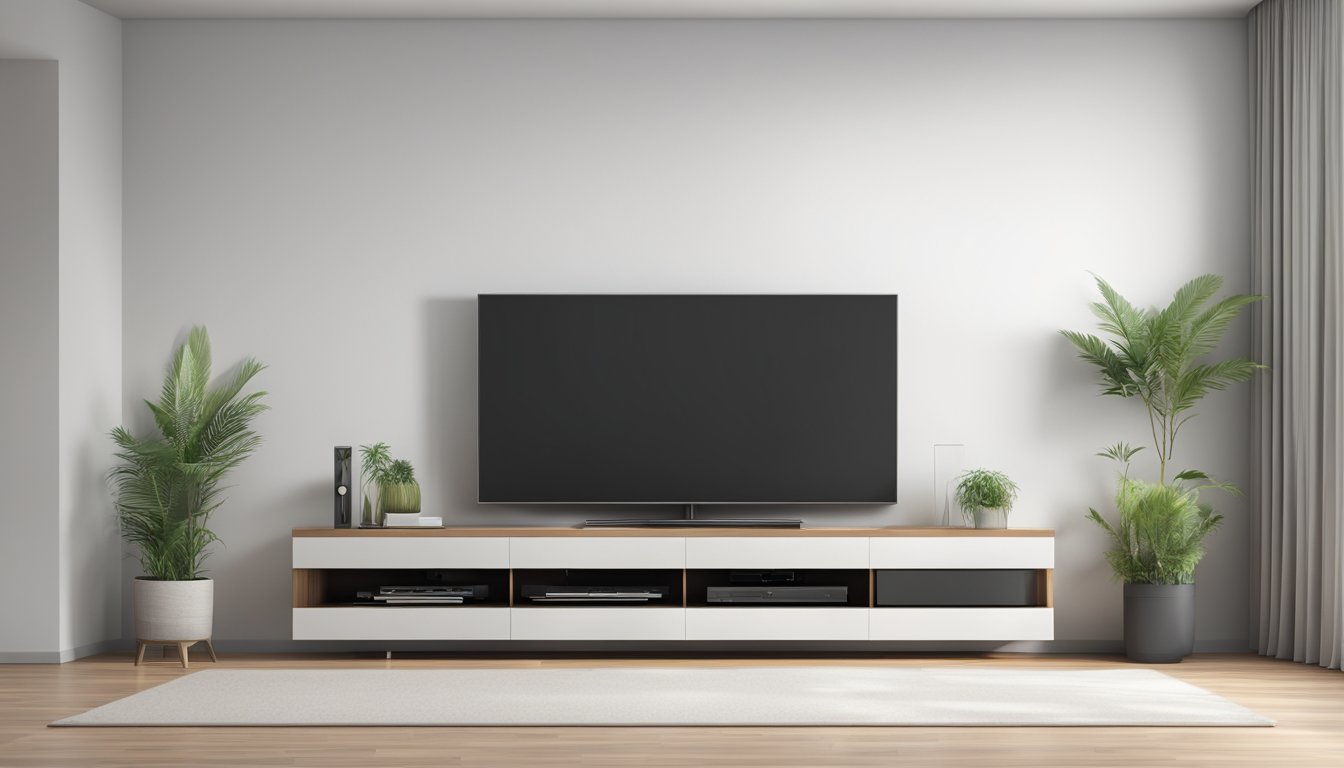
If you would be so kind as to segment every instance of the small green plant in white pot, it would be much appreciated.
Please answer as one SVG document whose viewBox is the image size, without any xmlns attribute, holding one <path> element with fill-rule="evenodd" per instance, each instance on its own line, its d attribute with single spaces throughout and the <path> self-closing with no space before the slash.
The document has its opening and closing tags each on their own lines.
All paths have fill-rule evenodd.
<svg viewBox="0 0 1344 768">
<path fill-rule="evenodd" d="M 1017 498 L 1018 486 L 1003 472 L 985 469 L 976 469 L 961 475 L 955 493 L 957 502 L 966 517 L 976 528 L 995 529 L 1007 528 L 1007 518 Z"/>
<path fill-rule="evenodd" d="M 248 383 L 265 366 L 251 358 L 244 359 L 227 380 L 210 387 L 211 351 L 206 329 L 196 326 L 175 353 L 164 380 L 159 403 L 146 402 L 157 428 L 157 434 L 138 438 L 123 426 L 112 430 L 119 463 L 110 472 L 121 536 L 135 548 L 146 575 L 135 579 L 133 593 L 138 665 L 148 644 L 177 645 L 184 668 L 187 664 L 186 648 L 196 642 L 205 641 L 212 657 L 214 582 L 202 574 L 209 546 L 220 539 L 209 527 L 209 518 L 224 502 L 222 479 L 256 450 L 261 438 L 250 428 L 252 420 L 268 407 L 261 402 L 266 392 L 241 393 Z"/>
</svg>

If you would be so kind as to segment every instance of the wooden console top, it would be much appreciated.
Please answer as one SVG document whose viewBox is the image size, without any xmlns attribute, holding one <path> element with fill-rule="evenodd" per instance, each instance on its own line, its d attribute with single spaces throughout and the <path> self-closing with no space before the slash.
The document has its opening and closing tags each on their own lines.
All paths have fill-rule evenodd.
<svg viewBox="0 0 1344 768">
<path fill-rule="evenodd" d="M 1054 537 L 1054 529 L 1013 528 L 1003 529 L 984 529 L 945 527 L 806 527 L 799 529 L 759 528 L 611 528 L 533 527 L 455 527 L 419 529 L 411 528 L 319 528 L 309 527 L 293 528 L 293 537 L 511 537 L 670 537 L 677 538 L 700 537 L 1017 537 Z"/>
</svg>

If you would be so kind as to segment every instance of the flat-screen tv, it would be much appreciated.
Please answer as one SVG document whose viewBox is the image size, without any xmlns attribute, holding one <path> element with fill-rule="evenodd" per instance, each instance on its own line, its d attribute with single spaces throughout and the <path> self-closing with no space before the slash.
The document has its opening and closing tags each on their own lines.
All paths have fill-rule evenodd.
<svg viewBox="0 0 1344 768">
<path fill-rule="evenodd" d="M 897 487 L 897 297 L 893 295 L 610 295 L 491 294 L 479 296 L 479 498 L 480 502 L 614 504 L 895 503 Z"/>
</svg>

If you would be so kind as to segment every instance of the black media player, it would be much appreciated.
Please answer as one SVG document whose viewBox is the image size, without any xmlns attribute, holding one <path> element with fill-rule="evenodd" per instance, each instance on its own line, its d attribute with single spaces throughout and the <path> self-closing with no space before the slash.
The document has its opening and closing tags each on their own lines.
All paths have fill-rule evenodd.
<svg viewBox="0 0 1344 768">
<path fill-rule="evenodd" d="M 712 586 L 707 588 L 707 602 L 716 604 L 727 603 L 750 604 L 845 604 L 848 598 L 848 588 L 843 586 L 826 587 L 822 586 L 736 586 L 720 587 Z"/>
</svg>

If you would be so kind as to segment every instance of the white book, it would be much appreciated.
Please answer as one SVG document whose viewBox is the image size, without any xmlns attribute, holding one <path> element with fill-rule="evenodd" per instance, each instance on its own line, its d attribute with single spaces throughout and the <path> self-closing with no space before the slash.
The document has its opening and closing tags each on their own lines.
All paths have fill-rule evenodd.
<svg viewBox="0 0 1344 768">
<path fill-rule="evenodd" d="M 421 517 L 419 513 L 386 513 L 384 517 L 384 525 L 390 527 L 419 526 L 421 523 Z"/>
<path fill-rule="evenodd" d="M 420 526 L 437 527 L 443 527 L 443 521 L 442 517 L 431 517 L 421 516 L 418 523 Z"/>
</svg>

